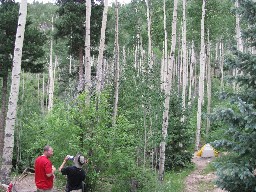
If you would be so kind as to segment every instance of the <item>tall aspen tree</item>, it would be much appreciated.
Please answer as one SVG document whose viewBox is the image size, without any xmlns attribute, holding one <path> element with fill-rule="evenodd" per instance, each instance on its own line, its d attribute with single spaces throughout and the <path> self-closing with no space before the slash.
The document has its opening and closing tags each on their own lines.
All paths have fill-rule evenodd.
<svg viewBox="0 0 256 192">
<path fill-rule="evenodd" d="M 79 71 L 78 73 L 79 77 L 78 88 L 77 86 L 78 93 L 81 93 L 84 89 L 84 60 L 83 53 L 83 49 L 80 45 L 79 50 Z"/>
<path fill-rule="evenodd" d="M 240 24 L 240 16 L 237 12 L 236 15 L 236 35 L 237 45 L 237 49 L 242 52 L 243 52 L 243 45 L 242 36 Z M 235 5 L 235 6 L 238 10 L 239 7 L 239 3 L 238 0 L 236 0 Z"/>
<path fill-rule="evenodd" d="M 41 109 L 44 114 L 44 102 L 45 88 L 45 79 L 44 74 L 43 72 L 42 83 L 42 92 L 41 105 Z"/>
<path fill-rule="evenodd" d="M 16 36 L 14 52 L 13 62 L 11 87 L 7 113 L 5 133 L 4 141 L 3 156 L 2 164 L 0 173 L 1 183 L 5 183 L 8 184 L 10 180 L 10 175 L 12 167 L 12 163 L 14 143 L 14 133 L 15 123 L 17 111 L 17 107 L 19 92 L 20 78 L 21 70 L 21 66 L 22 52 L 26 21 L 27 11 L 27 0 L 21 0 L 20 5 L 18 22 Z"/>
<path fill-rule="evenodd" d="M 189 89 L 188 102 L 188 106 L 191 106 L 192 98 L 192 91 L 193 85 L 195 89 L 194 82 L 194 69 L 193 71 L 195 64 L 196 60 L 195 56 L 194 47 L 194 41 L 192 41 L 191 52 L 190 66 L 190 70 L 188 71 L 190 71 L 189 78 L 190 76 L 189 81 Z"/>
<path fill-rule="evenodd" d="M 219 61 L 220 65 L 221 79 L 221 91 L 225 90 L 224 89 L 224 50 L 222 39 L 219 44 Z M 235 71 L 234 69 L 233 73 Z"/>
<path fill-rule="evenodd" d="M 169 116 L 169 109 L 170 95 L 172 84 L 172 68 L 174 64 L 175 57 L 176 37 L 176 30 L 177 18 L 178 0 L 174 0 L 173 16 L 172 25 L 172 40 L 170 58 L 170 64 L 168 67 L 168 71 L 166 81 L 165 97 L 164 106 L 163 118 L 162 127 L 162 140 L 160 144 L 160 148 L 159 167 L 159 180 L 162 181 L 163 181 L 164 177 L 164 173 L 165 167 L 164 168 L 165 160 L 165 155 L 166 141 Z"/>
<path fill-rule="evenodd" d="M 153 64 L 152 55 L 152 50 L 151 35 L 151 21 L 150 8 L 149 6 L 150 0 L 146 0 L 147 14 L 147 18 L 148 34 L 148 65 L 149 69 L 152 69 Z"/>
<path fill-rule="evenodd" d="M 205 51 L 204 32 L 204 26 L 205 10 L 205 6 L 206 0 L 203 0 L 202 9 L 201 28 L 201 41 L 200 60 L 200 72 L 199 76 L 198 95 L 198 100 L 197 119 L 197 123 L 196 138 L 195 149 L 198 150 L 200 141 L 201 131 L 201 126 L 202 106 L 204 94 L 204 90 L 205 64 Z"/>
<path fill-rule="evenodd" d="M 208 33 L 207 50 L 207 58 L 206 56 L 207 60 L 207 100 L 208 98 L 207 105 L 207 114 L 210 114 L 211 110 L 211 83 L 212 85 L 211 80 L 211 76 L 212 72 L 211 71 L 211 46 L 209 38 L 209 30 L 208 28 Z M 208 116 L 207 118 L 206 131 L 206 135 L 208 135 L 210 128 L 210 120 Z"/>
<path fill-rule="evenodd" d="M 72 55 L 70 55 L 69 58 L 69 74 L 71 74 L 72 70 Z"/>
<path fill-rule="evenodd" d="M 37 89 L 38 99 L 38 103 L 40 107 L 40 74 L 36 74 L 37 81 L 37 85 L 38 91 Z M 23 80 L 24 82 L 24 77 Z M 23 84 L 24 84 L 24 83 L 23 82 Z"/>
<path fill-rule="evenodd" d="M 85 80 L 84 89 L 87 95 L 86 99 L 86 103 L 89 104 L 90 100 L 90 96 L 91 80 L 91 64 L 90 47 L 90 30 L 91 8 L 91 0 L 86 0 L 86 22 L 85 27 L 86 25 L 85 32 L 86 30 L 85 37 L 85 74 L 84 78 Z"/>
<path fill-rule="evenodd" d="M 165 69 L 165 64 L 164 53 L 165 49 L 164 48 L 164 44 L 163 46 L 162 54 L 161 65 L 160 80 L 160 86 L 162 91 L 164 91 L 165 83 L 165 74 L 168 72 L 165 72 L 166 68 Z"/>
<path fill-rule="evenodd" d="M 54 94 L 55 86 L 56 72 L 58 64 L 58 57 L 59 56 L 55 55 L 55 58 L 53 70 L 53 96 Z"/>
<path fill-rule="evenodd" d="M 103 55 L 105 47 L 105 38 L 106 26 L 107 20 L 108 4 L 108 0 L 105 0 L 104 3 L 104 7 L 102 20 L 101 35 L 99 50 L 99 52 L 97 66 L 96 79 L 97 77 L 96 92 L 99 94 L 101 90 L 102 82 L 103 76 L 102 78 L 103 72 Z"/>
<path fill-rule="evenodd" d="M 119 87 L 119 13 L 118 2 L 119 1 L 115 0 L 115 11 L 116 17 L 115 34 L 115 53 L 114 74 L 115 74 L 114 87 L 115 91 L 114 96 L 114 101 L 113 118 L 113 125 L 117 124 L 116 123 L 117 114 L 118 110 L 118 105 Z"/>
<path fill-rule="evenodd" d="M 48 111 L 50 111 L 52 109 L 53 105 L 53 88 L 54 84 L 53 75 L 53 37 L 51 37 L 50 46 L 50 51 L 49 66 L 48 70 L 49 74 L 49 87 L 48 98 L 49 96 L 48 103 Z M 53 16 L 52 18 L 52 34 L 54 29 L 53 26 Z"/>
<path fill-rule="evenodd" d="M 242 36 L 240 24 L 240 16 L 238 12 L 236 10 L 236 33 L 237 49 L 238 51 L 243 52 L 243 45 Z M 235 78 L 238 74 L 238 69 L 236 68 L 234 69 L 233 70 L 233 75 Z M 240 1 L 236 0 L 235 5 L 236 9 L 240 8 L 239 7 L 239 2 Z M 237 86 L 235 82 L 233 84 L 233 90 L 235 91 L 237 90 Z"/>
<path fill-rule="evenodd" d="M 168 69 L 168 46 L 167 41 L 168 43 L 168 37 L 166 25 L 166 0 L 164 0 L 163 10 L 164 12 L 164 36 L 165 34 L 164 39 L 164 58 L 163 62 L 164 60 L 163 65 L 164 63 L 163 67 L 164 65 L 163 70 L 164 68 L 163 75 L 163 90 L 167 89 L 166 88 L 166 81 L 168 80 L 166 80 L 168 72 L 167 73 Z"/>
<path fill-rule="evenodd" d="M 187 79 L 187 50 L 186 33 L 187 33 L 186 26 L 186 0 L 183 0 L 183 22 L 182 39 L 182 57 L 183 73 L 182 78 L 183 76 L 182 85 L 183 89 L 182 90 L 182 107 L 184 111 L 186 107 L 186 97 Z M 182 118 L 182 121 L 184 121 L 184 115 Z"/>
</svg>

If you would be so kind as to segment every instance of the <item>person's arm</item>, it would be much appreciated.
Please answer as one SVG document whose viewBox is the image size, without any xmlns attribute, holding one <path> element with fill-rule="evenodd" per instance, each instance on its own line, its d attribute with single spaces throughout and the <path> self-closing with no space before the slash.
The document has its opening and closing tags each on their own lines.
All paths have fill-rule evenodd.
<svg viewBox="0 0 256 192">
<path fill-rule="evenodd" d="M 58 170 L 61 171 L 62 169 L 65 165 L 68 159 L 67 155 L 64 159 L 63 163 L 61 165 Z"/>
<path fill-rule="evenodd" d="M 46 174 L 47 178 L 48 177 L 54 176 L 54 171 L 55 173 L 56 169 L 52 164 L 52 173 Z"/>
</svg>

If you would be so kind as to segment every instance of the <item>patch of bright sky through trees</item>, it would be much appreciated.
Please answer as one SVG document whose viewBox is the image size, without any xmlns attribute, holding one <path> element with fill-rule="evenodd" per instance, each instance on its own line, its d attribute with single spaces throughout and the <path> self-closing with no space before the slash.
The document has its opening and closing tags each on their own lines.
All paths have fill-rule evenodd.
<svg viewBox="0 0 256 192">
<path fill-rule="evenodd" d="M 46 3 L 54 3 L 57 1 L 53 0 L 27 0 L 28 3 L 33 3 L 35 1 Z M 124 4 L 129 3 L 132 1 L 130 0 L 118 0 L 119 3 Z M 109 3 L 110 6 L 114 1 L 115 3 L 115 0 L 109 0 L 108 4 Z M 16 0 L 19 2 L 20 2 L 20 0 Z"/>
</svg>

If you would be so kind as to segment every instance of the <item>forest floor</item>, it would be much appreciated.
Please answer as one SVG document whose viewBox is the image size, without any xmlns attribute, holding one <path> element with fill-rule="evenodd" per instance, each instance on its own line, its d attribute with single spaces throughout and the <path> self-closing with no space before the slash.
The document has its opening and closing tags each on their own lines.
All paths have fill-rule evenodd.
<svg viewBox="0 0 256 192">
<path fill-rule="evenodd" d="M 203 158 L 199 157 L 194 154 L 192 161 L 195 165 L 195 170 L 188 175 L 185 180 L 185 188 L 184 192 L 224 192 L 226 191 L 219 189 L 215 184 L 214 186 L 214 181 L 216 177 L 214 170 L 208 165 L 216 158 Z M 23 192 L 28 192 L 36 191 L 36 189 L 34 185 L 34 175 L 32 174 L 24 174 L 26 175 L 21 175 L 18 180 L 22 180 L 22 182 L 18 182 L 14 183 L 14 188 L 13 186 L 14 191 Z M 4 192 L 3 188 L 0 187 L 0 192 Z M 59 190 L 54 190 L 57 191 L 61 191 Z"/>
<path fill-rule="evenodd" d="M 195 165 L 196 168 L 195 169 L 192 173 L 188 175 L 185 181 L 185 191 L 183 192 L 226 192 L 223 190 L 216 187 L 218 186 L 214 185 L 214 181 L 216 177 L 215 172 L 212 170 L 208 171 L 206 170 L 209 163 L 213 161 L 215 158 L 216 157 L 208 158 L 197 157 L 195 153 L 192 161 Z"/>
</svg>

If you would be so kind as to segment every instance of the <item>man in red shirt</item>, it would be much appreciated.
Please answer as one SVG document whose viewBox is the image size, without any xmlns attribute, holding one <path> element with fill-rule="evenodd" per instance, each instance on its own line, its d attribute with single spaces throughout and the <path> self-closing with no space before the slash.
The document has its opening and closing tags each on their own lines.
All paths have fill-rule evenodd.
<svg viewBox="0 0 256 192">
<path fill-rule="evenodd" d="M 52 147 L 47 145 L 47 146 L 44 147 L 44 150 L 43 155 L 40 156 L 36 158 L 35 163 L 35 181 L 37 188 L 37 192 L 52 192 L 53 186 L 54 173 L 56 169 L 52 164 L 50 160 L 49 159 L 53 154 L 53 149 Z"/>
</svg>

